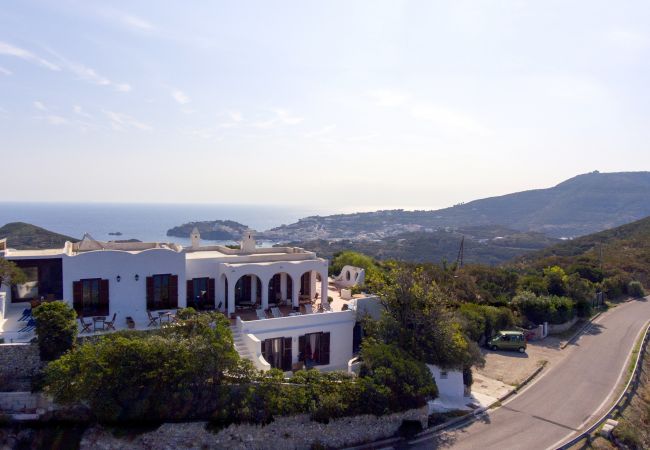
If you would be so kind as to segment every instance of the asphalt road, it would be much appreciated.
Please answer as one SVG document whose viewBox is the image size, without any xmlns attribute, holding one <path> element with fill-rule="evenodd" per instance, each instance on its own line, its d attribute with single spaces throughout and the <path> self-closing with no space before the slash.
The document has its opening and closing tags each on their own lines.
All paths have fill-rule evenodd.
<svg viewBox="0 0 650 450">
<path fill-rule="evenodd" d="M 627 359 L 643 326 L 650 318 L 650 301 L 644 299 L 620 305 L 600 316 L 580 338 L 564 350 L 570 354 L 510 401 L 505 402 L 503 406 L 484 415 L 474 422 L 443 433 L 426 441 L 413 444 L 410 448 L 425 449 L 438 448 L 496 450 L 522 449 L 531 450 L 553 448 L 586 427 L 610 406 L 620 382 L 622 373 L 627 373 Z"/>
</svg>

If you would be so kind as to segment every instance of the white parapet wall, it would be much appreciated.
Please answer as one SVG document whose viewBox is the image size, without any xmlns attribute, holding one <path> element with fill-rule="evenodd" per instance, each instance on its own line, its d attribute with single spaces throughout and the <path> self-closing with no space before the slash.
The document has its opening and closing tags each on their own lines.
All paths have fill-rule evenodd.
<svg viewBox="0 0 650 450">
<path fill-rule="evenodd" d="M 249 321 L 241 321 L 240 331 L 251 354 L 256 356 L 261 353 L 261 340 L 283 337 L 292 337 L 292 363 L 298 362 L 299 348 L 299 337 L 309 333 L 316 333 L 321 332 L 330 333 L 330 364 L 316 366 L 320 370 L 324 371 L 333 370 L 342 370 L 347 371 L 349 361 L 352 357 L 353 331 L 356 320 L 356 311 L 350 310 L 346 311 L 317 313 Z M 252 351 L 253 345 L 256 351 Z"/>
<path fill-rule="evenodd" d="M 435 365 L 427 364 L 428 367 L 436 383 L 438 389 L 439 397 L 448 400 L 462 400 L 464 397 L 464 390 L 463 375 L 462 371 L 449 369 L 443 369 Z"/>
</svg>

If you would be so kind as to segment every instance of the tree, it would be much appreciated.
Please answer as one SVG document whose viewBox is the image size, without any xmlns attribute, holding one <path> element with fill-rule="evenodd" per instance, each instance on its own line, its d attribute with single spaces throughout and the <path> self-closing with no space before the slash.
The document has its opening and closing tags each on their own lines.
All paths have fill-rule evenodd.
<svg viewBox="0 0 650 450">
<path fill-rule="evenodd" d="M 449 307 L 450 300 L 439 288 L 428 273 L 420 268 L 411 269 L 395 265 L 386 276 L 387 281 L 380 291 L 379 296 L 386 311 L 382 318 L 378 327 L 379 334 L 384 342 L 394 343 L 418 360 L 443 367 L 460 369 L 484 362 L 476 344 L 466 338 L 461 325 Z"/>
<path fill-rule="evenodd" d="M 547 291 L 550 295 L 563 296 L 567 295 L 567 289 L 568 277 L 565 272 L 561 267 L 557 266 L 553 266 L 547 268 L 543 270 L 545 282 L 546 282 Z"/>
<path fill-rule="evenodd" d="M 51 361 L 56 359 L 74 347 L 75 342 L 78 330 L 76 322 L 76 312 L 67 304 L 61 301 L 45 302 L 33 310 L 33 315 L 36 322 L 36 332 L 40 355 L 41 359 L 45 361 Z"/>
<path fill-rule="evenodd" d="M 7 286 L 25 283 L 27 281 L 24 272 L 19 268 L 18 268 L 14 262 L 7 260 L 3 258 L 0 258 L 0 286 L 3 285 Z"/>
</svg>

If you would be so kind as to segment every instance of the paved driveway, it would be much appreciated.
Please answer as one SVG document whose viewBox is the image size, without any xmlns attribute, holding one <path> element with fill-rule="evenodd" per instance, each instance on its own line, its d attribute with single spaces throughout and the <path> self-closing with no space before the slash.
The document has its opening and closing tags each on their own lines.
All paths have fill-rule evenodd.
<svg viewBox="0 0 650 450">
<path fill-rule="evenodd" d="M 585 427 L 593 418 L 594 412 L 602 413 L 613 399 L 613 395 L 622 375 L 627 369 L 627 359 L 643 325 L 650 319 L 650 302 L 645 299 L 631 302 L 617 307 L 600 316 L 588 330 L 575 342 L 565 349 L 566 355 L 562 360 L 552 365 L 545 374 L 512 400 L 473 423 L 452 431 L 446 432 L 427 441 L 414 444 L 412 448 L 495 449 L 524 449 L 529 450 L 550 448 Z"/>
</svg>

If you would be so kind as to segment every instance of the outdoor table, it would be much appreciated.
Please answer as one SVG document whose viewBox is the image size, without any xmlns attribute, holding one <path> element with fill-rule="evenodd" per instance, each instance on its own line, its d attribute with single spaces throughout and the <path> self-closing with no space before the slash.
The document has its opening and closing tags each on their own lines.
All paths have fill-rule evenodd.
<svg viewBox="0 0 650 450">
<path fill-rule="evenodd" d="M 104 331 L 105 329 L 105 323 L 106 317 L 93 317 L 93 325 L 94 331 Z"/>
<path fill-rule="evenodd" d="M 171 321 L 171 312 L 167 311 L 160 311 L 162 312 L 158 312 L 160 324 L 162 324 L 164 318 L 166 318 L 167 323 L 170 323 Z"/>
</svg>

